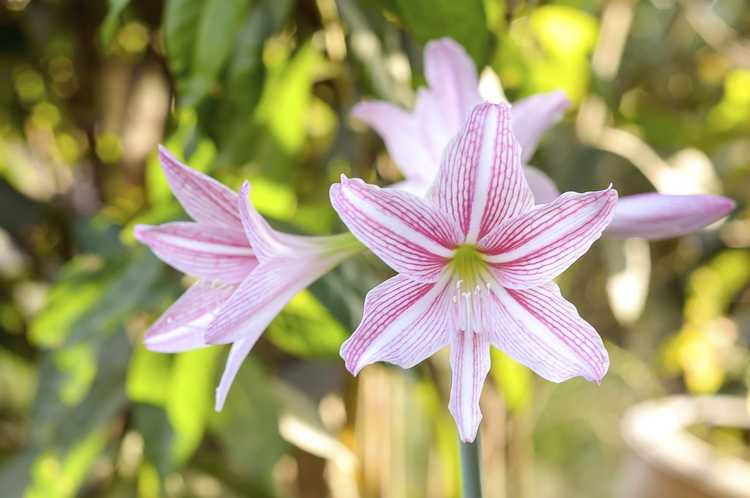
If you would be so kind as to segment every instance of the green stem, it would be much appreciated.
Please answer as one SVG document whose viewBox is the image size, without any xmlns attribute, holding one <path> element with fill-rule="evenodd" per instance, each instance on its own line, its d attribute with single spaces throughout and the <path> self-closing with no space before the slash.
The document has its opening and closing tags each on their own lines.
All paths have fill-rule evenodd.
<svg viewBox="0 0 750 498">
<path fill-rule="evenodd" d="M 460 442 L 460 449 L 461 461 L 463 498 L 482 498 L 481 488 L 480 465 L 480 449 L 479 434 L 477 434 L 475 441 L 471 443 Z"/>
</svg>

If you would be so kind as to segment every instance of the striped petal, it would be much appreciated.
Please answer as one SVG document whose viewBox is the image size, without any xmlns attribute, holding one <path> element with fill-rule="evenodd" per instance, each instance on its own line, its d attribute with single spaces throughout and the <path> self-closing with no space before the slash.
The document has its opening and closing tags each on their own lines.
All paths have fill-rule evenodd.
<svg viewBox="0 0 750 498">
<path fill-rule="evenodd" d="M 393 160 L 407 179 L 421 183 L 428 182 L 435 174 L 439 160 L 439 151 L 433 151 L 424 140 L 425 136 L 416 119 L 411 113 L 387 102 L 365 101 L 356 105 L 352 110 L 352 116 L 368 124 L 381 136 Z"/>
<path fill-rule="evenodd" d="M 206 342 L 213 344 L 229 343 L 246 338 L 257 338 L 291 298 L 352 254 L 351 252 L 342 251 L 314 257 L 303 255 L 276 258 L 262 263 L 251 273 L 221 309 L 216 319 L 210 325 L 206 334 Z"/>
<path fill-rule="evenodd" d="M 174 303 L 165 312 L 146 332 L 144 338 L 144 345 L 151 351 L 168 353 L 185 351 L 205 346 L 204 335 L 209 323 L 214 319 L 219 309 L 229 298 L 237 287 L 228 285 L 222 286 L 214 286 L 204 281 L 199 281 L 192 286 Z"/>
<path fill-rule="evenodd" d="M 232 344 L 220 382 L 216 390 L 215 401 L 215 411 L 222 411 L 230 388 L 242 364 L 259 337 L 255 336 L 249 338 L 241 339 Z"/>
<path fill-rule="evenodd" d="M 228 188 L 216 180 L 181 163 L 165 147 L 159 146 L 159 153 L 160 162 L 172 191 L 188 214 L 196 221 L 203 223 L 238 228 L 240 223 L 239 216 L 237 212 L 237 195 Z"/>
<path fill-rule="evenodd" d="M 680 236 L 700 229 L 724 217 L 734 209 L 735 203 L 726 197 L 711 195 L 666 195 L 654 193 L 649 193 L 623 197 L 618 202 L 614 210 L 614 217 L 607 229 L 607 234 L 623 237 L 639 237 L 655 240 Z"/>
<path fill-rule="evenodd" d="M 320 275 L 316 272 L 311 276 L 309 269 L 290 259 L 281 258 L 267 263 L 262 263 L 252 272 L 220 310 L 217 318 L 210 325 L 206 334 L 206 342 L 212 344 L 230 343 L 240 339 L 253 338 L 257 340 L 267 326 L 293 296 L 303 289 Z"/>
<path fill-rule="evenodd" d="M 535 203 L 540 204 L 548 203 L 554 201 L 560 194 L 560 193 L 553 181 L 543 172 L 535 167 L 526 165 L 524 168 L 525 177 L 533 194 Z"/>
<path fill-rule="evenodd" d="M 599 383 L 607 372 L 609 364 L 608 354 L 599 336 L 590 324 L 582 319 L 573 305 L 562 297 L 556 284 L 548 283 L 539 287 L 522 290 L 505 289 L 495 285 L 492 293 L 496 306 L 496 322 L 498 326 L 491 335 L 492 344 L 505 352 L 517 361 L 527 366 L 546 379 L 555 382 L 561 382 L 577 376 Z"/>
<path fill-rule="evenodd" d="M 258 212 L 248 198 L 251 186 L 249 182 L 245 181 L 241 189 L 239 199 L 239 210 L 245 235 L 253 248 L 253 250 L 260 261 L 267 261 L 274 258 L 285 257 L 291 257 L 296 258 L 301 256 L 316 257 L 320 254 L 336 252 L 342 249 L 340 242 L 346 240 L 348 234 L 335 236 L 305 236 L 289 234 L 274 230 Z"/>
<path fill-rule="evenodd" d="M 460 241 L 460 234 L 449 218 L 423 200 L 411 194 L 391 189 L 382 189 L 359 180 L 342 177 L 341 183 L 332 185 L 330 193 L 332 205 L 352 233 L 385 262 L 398 272 L 422 282 L 436 281 L 447 261 L 452 255 L 453 249 Z"/>
<path fill-rule="evenodd" d="M 171 266 L 189 275 L 210 280 L 216 280 L 226 283 L 240 283 L 257 264 L 257 260 L 243 233 L 234 231 L 214 225 L 207 225 L 190 222 L 173 222 L 156 226 L 137 225 L 134 230 L 137 240 L 149 246 L 158 257 Z"/>
<path fill-rule="evenodd" d="M 414 116 L 422 134 L 424 143 L 431 153 L 433 164 L 430 180 L 436 175 L 442 152 L 449 142 L 463 126 L 472 109 L 482 101 L 478 91 L 478 81 L 476 69 L 473 62 L 461 45 L 447 37 L 427 43 L 424 53 L 424 72 L 429 87 L 419 90 L 414 111 Z"/>
<path fill-rule="evenodd" d="M 450 361 L 452 372 L 452 380 L 449 409 L 455 420 L 458 428 L 460 439 L 465 442 L 471 442 L 475 440 L 479 424 L 482 418 L 479 403 L 485 379 L 490 369 L 490 358 L 489 343 L 487 335 L 461 331 L 454 335 L 451 344 L 451 352 Z"/>
<path fill-rule="evenodd" d="M 447 279 L 434 284 L 416 282 L 402 275 L 398 275 L 373 288 L 367 295 L 365 301 L 363 319 L 351 337 L 342 345 L 341 354 L 349 371 L 355 375 L 365 366 L 374 362 L 383 361 L 398 365 L 403 368 L 411 368 L 448 344 L 449 319 Z"/>
<path fill-rule="evenodd" d="M 479 247 L 492 267 L 501 286 L 513 288 L 527 288 L 541 285 L 552 280 L 586 252 L 594 241 L 598 239 L 610 221 L 617 198 L 617 192 L 610 188 L 602 191 L 579 194 L 571 192 L 563 194 L 554 202 L 537 206 L 532 210 L 500 225 L 480 241 Z"/>
<path fill-rule="evenodd" d="M 483 104 L 474 108 L 464 129 L 445 149 L 441 169 L 430 193 L 433 203 L 443 211 L 451 215 L 463 232 L 468 243 L 474 243 L 502 221 L 520 215 L 533 207 L 533 195 L 526 182 L 520 160 L 520 146 L 511 131 L 509 107 L 505 104 Z"/>
<path fill-rule="evenodd" d="M 515 102 L 512 109 L 512 125 L 514 134 L 520 143 L 523 151 L 521 160 L 525 163 L 529 161 L 533 155 L 543 133 L 559 121 L 570 106 L 570 102 L 562 91 L 553 91 L 553 92 L 537 94 Z"/>
</svg>

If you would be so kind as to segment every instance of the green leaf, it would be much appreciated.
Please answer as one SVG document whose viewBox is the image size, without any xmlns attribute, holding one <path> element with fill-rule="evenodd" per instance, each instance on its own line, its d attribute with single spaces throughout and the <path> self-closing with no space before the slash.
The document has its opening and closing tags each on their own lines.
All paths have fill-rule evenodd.
<svg viewBox="0 0 750 498">
<path fill-rule="evenodd" d="M 248 0 L 207 0 L 204 4 L 197 27 L 197 35 L 195 41 L 192 64 L 189 77 L 186 81 L 183 95 L 180 96 L 183 105 L 192 106 L 198 103 L 205 97 L 217 80 L 220 71 L 228 59 L 232 48 L 237 44 L 237 35 L 248 6 Z"/>
<path fill-rule="evenodd" d="M 121 13 L 130 2 L 130 0 L 108 0 L 108 10 L 107 15 L 102 25 L 100 34 L 102 46 L 106 48 L 110 45 L 113 36 L 119 25 Z"/>
<path fill-rule="evenodd" d="M 222 99 L 221 115 L 229 117 L 223 120 L 231 126 L 237 126 L 236 119 L 242 119 L 247 120 L 252 114 L 252 110 L 259 100 L 262 92 L 265 73 L 265 67 L 263 63 L 263 48 L 266 40 L 282 27 L 289 15 L 293 0 L 264 0 L 255 5 L 239 31 L 235 50 L 228 64 L 225 88 L 226 97 Z"/>
<path fill-rule="evenodd" d="M 165 6 L 164 17 L 164 34 L 167 59 L 170 68 L 175 77 L 180 80 L 188 77 L 193 59 L 193 51 L 197 34 L 197 27 L 205 4 L 204 0 L 168 0 Z"/>
<path fill-rule="evenodd" d="M 32 477 L 30 485 L 23 496 L 27 498 L 70 498 L 74 497 L 86 478 L 88 470 L 94 462 L 95 458 L 104 450 L 109 432 L 105 427 L 98 430 L 92 430 L 86 437 L 82 439 L 65 455 L 61 455 L 52 450 L 48 450 L 35 461 L 32 468 Z"/>
<path fill-rule="evenodd" d="M 226 460 L 227 464 L 220 465 L 239 475 L 246 476 L 265 488 L 265 493 L 259 492 L 253 496 L 273 493 L 272 470 L 285 452 L 287 445 L 278 432 L 278 426 L 280 406 L 274 384 L 260 362 L 256 361 L 245 361 L 238 373 L 223 411 L 213 415 L 212 427 L 222 443 L 221 457 Z"/>
<path fill-rule="evenodd" d="M 466 0 L 458 2 L 453 0 L 396 0 L 398 11 L 405 24 L 413 34 L 417 41 L 423 44 L 433 39 L 443 37 L 451 37 L 465 47 L 474 60 L 478 67 L 483 67 L 487 59 L 489 36 L 483 0 Z"/>
<path fill-rule="evenodd" d="M 133 421 L 135 429 L 142 435 L 144 442 L 144 455 L 147 461 L 154 465 L 162 481 L 163 481 L 174 466 L 172 447 L 175 435 L 165 410 L 159 407 L 147 404 L 137 404 L 133 410 Z"/>
<path fill-rule="evenodd" d="M 173 454 L 177 463 L 181 463 L 187 460 L 199 445 L 204 433 L 207 418 L 213 407 L 215 381 L 214 366 L 222 349 L 214 347 L 180 353 L 175 359 L 171 381 L 171 386 L 166 406 L 167 414 L 175 432 L 175 441 L 173 449 Z"/>
<path fill-rule="evenodd" d="M 169 355 L 149 351 L 143 345 L 139 345 L 136 349 L 128 369 L 126 388 L 129 399 L 133 401 L 161 405 L 167 400 L 171 378 L 171 359 Z"/>
<path fill-rule="evenodd" d="M 234 165 L 243 163 L 252 157 L 254 163 L 264 165 L 266 174 L 280 181 L 288 181 L 304 145 L 306 136 L 306 119 L 311 98 L 313 79 L 322 57 L 312 43 L 306 43 L 290 60 L 280 62 L 268 76 L 264 86 L 263 94 L 260 101 L 255 109 L 253 117 L 245 125 L 236 127 L 222 149 L 218 162 L 224 165 Z"/>
<path fill-rule="evenodd" d="M 528 406 L 531 400 L 532 384 L 532 376 L 530 371 L 524 366 L 516 362 L 508 356 L 496 348 L 492 348 L 491 354 L 492 364 L 490 373 L 492 377 L 499 389 L 508 409 L 512 411 L 518 410 Z"/>
<path fill-rule="evenodd" d="M 269 326 L 266 337 L 277 346 L 289 353 L 304 357 L 336 357 L 341 344 L 348 335 L 344 328 L 312 294 L 307 291 L 302 291 L 289 302 L 282 312 Z"/>
</svg>

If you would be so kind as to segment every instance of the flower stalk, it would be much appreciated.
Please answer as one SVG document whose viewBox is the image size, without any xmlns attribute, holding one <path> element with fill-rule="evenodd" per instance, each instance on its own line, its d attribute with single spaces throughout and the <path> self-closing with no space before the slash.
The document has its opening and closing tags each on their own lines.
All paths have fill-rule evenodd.
<svg viewBox="0 0 750 498">
<path fill-rule="evenodd" d="M 480 439 L 478 433 L 474 442 L 467 442 L 459 441 L 460 447 L 461 470 L 462 476 L 462 498 L 482 498 L 481 483 L 480 460 Z"/>
</svg>

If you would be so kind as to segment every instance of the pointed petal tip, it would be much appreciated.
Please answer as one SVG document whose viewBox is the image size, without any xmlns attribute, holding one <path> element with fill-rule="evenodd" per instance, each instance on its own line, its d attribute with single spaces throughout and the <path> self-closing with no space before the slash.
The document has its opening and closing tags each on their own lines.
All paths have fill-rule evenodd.
<svg viewBox="0 0 750 498">
<path fill-rule="evenodd" d="M 352 337 L 350 336 L 342 345 L 339 352 L 339 356 L 344 360 L 345 368 L 351 375 L 356 377 L 362 369 L 364 365 L 360 365 L 358 361 L 349 354 Z"/>
<path fill-rule="evenodd" d="M 222 411 L 226 400 L 226 393 L 224 393 L 220 387 L 217 387 L 215 391 L 215 398 L 214 411 L 218 413 Z"/>
<path fill-rule="evenodd" d="M 351 116 L 367 124 L 370 124 L 370 114 L 375 106 L 377 106 L 377 101 L 369 100 L 363 100 L 354 105 L 351 110 L 350 113 Z"/>
<path fill-rule="evenodd" d="M 133 233 L 135 238 L 140 242 L 145 244 L 145 237 L 151 227 L 150 225 L 138 224 L 133 229 Z"/>
<path fill-rule="evenodd" d="M 471 443 L 475 441 L 483 417 L 480 411 L 477 418 L 473 422 L 455 412 L 449 404 L 449 411 L 454 419 L 461 442 L 467 443 Z"/>
<path fill-rule="evenodd" d="M 158 148 L 160 163 L 164 169 L 169 169 L 174 168 L 177 164 L 181 164 L 171 151 L 164 145 L 160 144 Z"/>
<path fill-rule="evenodd" d="M 243 197 L 246 198 L 251 190 L 251 184 L 249 180 L 244 180 L 242 184 L 240 192 Z"/>
</svg>

